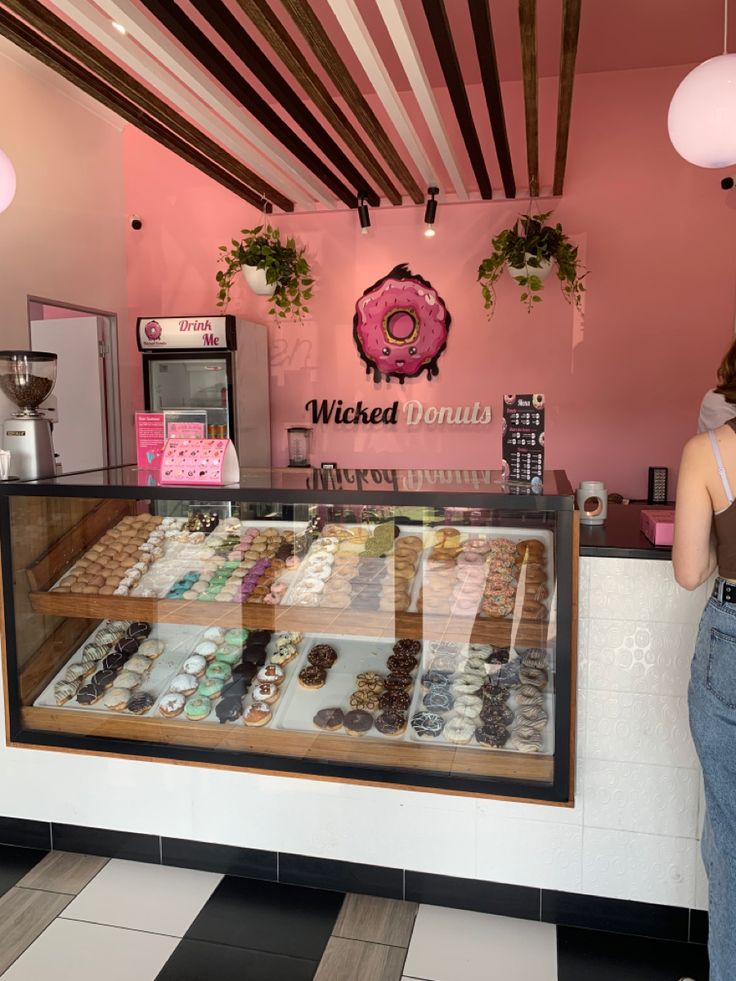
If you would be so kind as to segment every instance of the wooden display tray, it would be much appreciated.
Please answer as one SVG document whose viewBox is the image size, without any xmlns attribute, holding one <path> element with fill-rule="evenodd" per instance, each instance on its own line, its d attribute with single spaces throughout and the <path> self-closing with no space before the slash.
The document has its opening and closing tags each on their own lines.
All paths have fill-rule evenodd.
<svg viewBox="0 0 736 981">
<path fill-rule="evenodd" d="M 372 740 L 321 733 L 312 734 L 268 728 L 250 728 L 237 724 L 214 726 L 187 721 L 71 712 L 67 710 L 26 706 L 21 711 L 23 728 L 32 730 L 155 743 L 325 761 L 338 764 L 351 764 L 454 775 L 486 777 L 552 783 L 554 762 L 552 758 L 512 752 L 467 750 L 462 748 L 425 746 L 414 743 Z"/>
<path fill-rule="evenodd" d="M 279 631 L 297 630 L 307 633 L 325 633 L 350 636 L 386 636 L 491 644 L 495 646 L 541 646 L 552 641 L 549 624 L 527 621 L 499 620 L 402 612 L 360 612 L 350 609 L 316 608 L 211 602 L 195 600 L 171 600 L 152 598 L 95 596 L 65 593 L 32 592 L 30 596 L 33 609 L 42 614 L 71 618 L 139 620 L 154 623 L 200 624 L 206 626 L 262 628 Z"/>
</svg>

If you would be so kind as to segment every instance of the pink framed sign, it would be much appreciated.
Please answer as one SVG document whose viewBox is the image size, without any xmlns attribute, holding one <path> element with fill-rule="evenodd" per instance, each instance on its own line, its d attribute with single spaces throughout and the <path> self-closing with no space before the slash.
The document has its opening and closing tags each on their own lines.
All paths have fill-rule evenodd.
<svg viewBox="0 0 736 981">
<path fill-rule="evenodd" d="M 230 440 L 222 439 L 192 439 L 170 438 L 166 442 L 161 463 L 160 480 L 161 485 L 174 484 L 213 486 L 234 483 L 239 480 L 239 465 L 235 448 Z"/>
</svg>

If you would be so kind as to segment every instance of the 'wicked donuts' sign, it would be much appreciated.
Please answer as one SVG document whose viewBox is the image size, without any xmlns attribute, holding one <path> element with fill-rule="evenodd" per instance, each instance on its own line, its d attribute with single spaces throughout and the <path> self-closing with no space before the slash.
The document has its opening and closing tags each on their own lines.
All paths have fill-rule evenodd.
<svg viewBox="0 0 736 981">
<path fill-rule="evenodd" d="M 372 373 L 375 381 L 396 377 L 403 383 L 406 377 L 415 377 L 425 371 L 430 380 L 439 373 L 437 361 L 446 347 L 451 318 L 443 300 L 429 282 L 411 272 L 406 264 L 401 264 L 365 291 L 357 302 L 353 325 L 354 338 L 361 358 L 366 363 L 366 373 Z"/>
</svg>

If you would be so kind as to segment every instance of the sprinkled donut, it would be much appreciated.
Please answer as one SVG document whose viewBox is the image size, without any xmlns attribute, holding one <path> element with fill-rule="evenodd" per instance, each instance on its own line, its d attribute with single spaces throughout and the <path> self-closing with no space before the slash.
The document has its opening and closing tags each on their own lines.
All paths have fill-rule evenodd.
<svg viewBox="0 0 736 981">
<path fill-rule="evenodd" d="M 405 263 L 392 268 L 391 272 L 366 290 L 356 303 L 356 312 L 353 319 L 353 334 L 361 358 L 366 365 L 366 374 L 372 373 L 375 381 L 396 377 L 402 384 L 406 377 L 415 377 L 425 371 L 430 379 L 438 374 L 437 361 L 446 347 L 451 318 L 443 300 L 427 281 L 411 272 Z"/>
</svg>

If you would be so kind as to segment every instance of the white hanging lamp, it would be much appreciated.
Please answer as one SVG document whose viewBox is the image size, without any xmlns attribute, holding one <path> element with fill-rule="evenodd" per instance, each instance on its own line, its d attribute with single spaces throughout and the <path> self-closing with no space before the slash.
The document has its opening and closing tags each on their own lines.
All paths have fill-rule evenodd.
<svg viewBox="0 0 736 981">
<path fill-rule="evenodd" d="M 720 168 L 736 164 L 736 54 L 727 54 L 728 0 L 724 0 L 724 54 L 712 58 L 695 67 L 680 83 L 671 101 L 668 114 L 668 128 L 670 139 L 676 151 L 687 161 L 703 168 Z"/>
<path fill-rule="evenodd" d="M 15 195 L 16 187 L 16 175 L 12 164 L 8 156 L 0 149 L 0 213 L 4 211 L 11 203 Z"/>
</svg>

